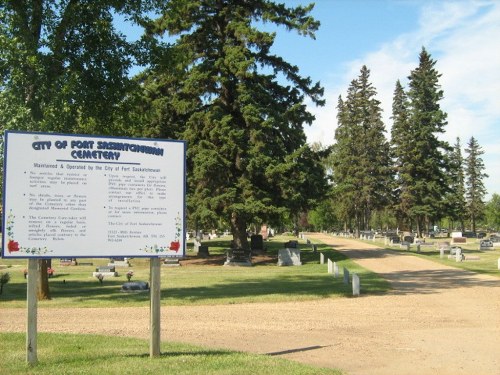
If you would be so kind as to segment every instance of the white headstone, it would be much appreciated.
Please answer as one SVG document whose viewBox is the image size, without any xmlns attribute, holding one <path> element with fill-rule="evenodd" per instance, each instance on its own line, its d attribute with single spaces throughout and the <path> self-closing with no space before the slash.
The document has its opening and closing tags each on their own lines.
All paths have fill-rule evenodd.
<svg viewBox="0 0 500 375">
<path fill-rule="evenodd" d="M 498 260 L 498 268 L 500 271 L 500 257 Z"/>
<path fill-rule="evenodd" d="M 456 262 L 461 262 L 462 260 L 462 253 L 461 248 L 457 248 L 455 255 L 456 257 Z"/>
<path fill-rule="evenodd" d="M 350 277 L 348 269 L 344 267 L 343 270 L 343 280 L 344 284 L 349 284 L 350 280 Z"/>
<path fill-rule="evenodd" d="M 352 281 L 353 295 L 355 296 L 359 296 L 360 294 L 360 280 L 358 275 L 354 273 L 353 273 L 352 277 Z"/>
<path fill-rule="evenodd" d="M 333 262 L 329 259 L 327 260 L 328 268 L 328 273 L 331 274 L 333 273 Z"/>
<path fill-rule="evenodd" d="M 333 270 L 334 276 L 336 279 L 339 275 L 339 268 L 336 262 L 333 262 Z M 500 265 L 500 261 L 499 259 L 499 263 Z"/>
<path fill-rule="evenodd" d="M 324 264 L 324 254 L 322 253 L 320 253 L 320 264 Z"/>
<path fill-rule="evenodd" d="M 444 258 L 444 248 L 442 247 L 439 249 L 440 253 L 440 258 Z"/>
<path fill-rule="evenodd" d="M 286 248 L 284 249 L 279 249 L 278 258 L 278 266 L 298 266 L 302 265 L 300 258 L 300 249 L 292 248 Z"/>
</svg>

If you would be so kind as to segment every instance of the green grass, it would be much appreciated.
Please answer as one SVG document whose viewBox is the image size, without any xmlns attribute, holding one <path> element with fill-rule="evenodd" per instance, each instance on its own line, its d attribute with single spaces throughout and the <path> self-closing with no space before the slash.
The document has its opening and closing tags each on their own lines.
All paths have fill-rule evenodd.
<svg viewBox="0 0 500 375">
<path fill-rule="evenodd" d="M 378 239 L 374 244 L 393 250 L 411 254 L 422 258 L 430 260 L 449 266 L 464 269 L 470 271 L 493 276 L 500 278 L 500 271 L 498 268 L 498 260 L 500 257 L 500 249 L 498 248 L 491 250 L 479 250 L 479 240 L 475 239 L 467 239 L 467 244 L 456 244 L 462 248 L 464 255 L 480 256 L 480 260 L 475 260 L 456 262 L 455 257 L 448 259 L 449 252 L 445 252 L 444 258 L 440 259 L 440 253 L 436 246 L 428 247 L 422 246 L 419 254 L 416 247 L 412 245 L 409 253 L 404 246 L 402 249 L 399 245 L 389 246 L 384 246 L 384 241 Z M 426 242 L 451 242 L 450 238 L 438 238 L 436 239 L 427 239 Z M 365 241 L 363 242 L 374 243 L 371 241 Z"/>
<path fill-rule="evenodd" d="M 307 374 L 342 374 L 338 370 L 318 368 L 270 356 L 202 348 L 184 344 L 172 343 L 162 343 L 160 357 L 150 358 L 148 342 L 140 339 L 90 335 L 53 334 L 43 333 L 38 334 L 37 349 L 38 364 L 29 367 L 26 362 L 25 335 L 18 333 L 0 333 L 0 357 L 1 361 L 0 374 L 14 375 L 19 374 L 63 374 L 67 375 L 74 374 L 115 374 L 119 375 L 130 374 L 239 374 L 288 374 L 292 375 Z"/>
<path fill-rule="evenodd" d="M 342 278 L 335 278 L 327 272 L 327 264 L 319 265 L 319 253 L 313 253 L 311 246 L 300 243 L 302 266 L 277 267 L 275 259 L 269 263 L 257 264 L 252 267 L 195 266 L 177 267 L 162 267 L 161 276 L 161 290 L 162 305 L 211 304 L 232 304 L 236 303 L 293 301 L 352 296 L 352 287 L 343 284 Z M 52 300 L 39 302 L 39 307 L 94 307 L 145 306 L 149 305 L 149 293 L 124 293 L 120 291 L 121 285 L 127 281 L 125 274 L 128 269 L 118 268 L 119 277 L 105 278 L 102 285 L 91 275 L 97 265 L 107 264 L 107 259 L 81 260 L 93 262 L 94 266 L 58 266 L 58 259 L 53 259 L 53 267 L 57 273 L 49 281 Z M 10 272 L 11 280 L 4 288 L 4 293 L 0 297 L 0 307 L 24 307 L 26 303 L 26 281 L 23 276 L 23 271 L 26 267 L 27 260 L 0 259 L 0 263 L 11 267 L 0 272 Z M 323 244 L 318 244 L 318 252 L 324 253 L 325 257 L 337 262 L 340 267 L 346 267 L 352 272 L 358 273 L 362 281 L 361 288 L 362 294 L 384 293 L 389 287 L 387 282 L 372 272 L 362 268 L 338 252 Z M 133 280 L 149 281 L 149 259 L 132 259 Z M 293 238 L 280 236 L 265 243 L 268 255 L 276 256 L 283 243 Z M 229 246 L 229 240 L 224 240 L 203 241 L 209 244 L 211 255 L 223 254 Z"/>
</svg>

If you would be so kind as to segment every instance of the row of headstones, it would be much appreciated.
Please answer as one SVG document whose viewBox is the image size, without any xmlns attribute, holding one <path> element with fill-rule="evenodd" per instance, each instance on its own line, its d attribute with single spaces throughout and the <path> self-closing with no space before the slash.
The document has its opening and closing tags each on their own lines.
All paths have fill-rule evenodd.
<svg viewBox="0 0 500 375">
<path fill-rule="evenodd" d="M 352 273 L 352 278 L 349 271 L 346 267 L 343 267 L 343 280 L 344 284 L 348 285 L 352 282 L 352 290 L 353 296 L 360 296 L 360 278 L 356 273 Z M 339 268 L 336 262 L 332 261 L 331 259 L 327 259 L 328 267 L 328 274 L 332 274 L 335 278 L 339 277 Z M 325 262 L 324 254 L 320 252 L 320 264 L 324 264 Z"/>
</svg>

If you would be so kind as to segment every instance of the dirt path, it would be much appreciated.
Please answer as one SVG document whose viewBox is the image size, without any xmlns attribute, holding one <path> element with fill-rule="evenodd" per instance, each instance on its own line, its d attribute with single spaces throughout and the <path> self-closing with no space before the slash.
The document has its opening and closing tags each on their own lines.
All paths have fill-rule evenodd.
<svg viewBox="0 0 500 375">
<path fill-rule="evenodd" d="M 447 375 L 500 375 L 500 280 L 444 266 L 415 257 L 386 251 L 360 242 L 311 233 L 310 238 L 320 240 L 347 254 L 363 266 L 383 275 L 395 289 L 388 294 L 381 296 L 273 304 L 245 304 L 241 305 L 168 307 L 162 310 L 162 339 L 273 355 L 324 367 L 340 368 L 352 375 L 432 374 Z M 52 309 L 39 309 L 38 331 L 112 334 L 148 338 L 149 308 L 76 309 Z M 25 316 L 17 309 L 1 309 L 0 331 L 25 331 Z"/>
</svg>

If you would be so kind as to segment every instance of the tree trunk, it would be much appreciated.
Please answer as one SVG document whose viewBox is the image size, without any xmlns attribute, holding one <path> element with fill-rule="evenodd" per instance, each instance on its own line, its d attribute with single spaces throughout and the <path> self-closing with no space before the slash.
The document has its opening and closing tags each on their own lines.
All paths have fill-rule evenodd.
<svg viewBox="0 0 500 375">
<path fill-rule="evenodd" d="M 249 245 L 247 236 L 246 227 L 247 224 L 245 219 L 241 217 L 238 213 L 233 212 L 231 218 L 231 230 L 233 237 L 234 248 L 249 249 Z"/>
<path fill-rule="evenodd" d="M 416 230 L 417 238 L 421 238 L 422 237 L 421 233 L 420 222 L 419 218 L 417 217 L 415 221 L 416 223 Z"/>
<path fill-rule="evenodd" d="M 48 265 L 48 260 L 44 259 L 40 259 L 38 262 L 38 276 L 39 278 L 38 283 L 37 300 L 47 300 L 51 299 L 50 296 L 49 286 L 48 279 L 48 271 L 47 273 Z"/>
</svg>

